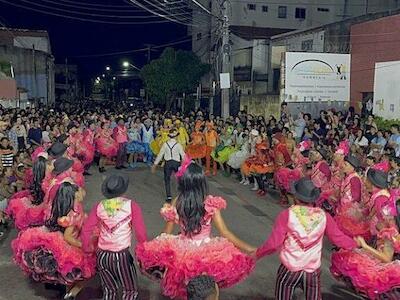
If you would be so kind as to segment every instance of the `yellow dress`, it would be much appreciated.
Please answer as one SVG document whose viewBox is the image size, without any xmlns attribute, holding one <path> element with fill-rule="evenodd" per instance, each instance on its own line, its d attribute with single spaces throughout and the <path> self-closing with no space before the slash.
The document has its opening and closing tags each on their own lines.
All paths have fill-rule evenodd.
<svg viewBox="0 0 400 300">
<path fill-rule="evenodd" d="M 189 142 L 189 136 L 185 127 L 179 127 L 178 132 L 179 130 L 179 134 L 177 138 L 178 143 L 181 144 L 184 150 L 186 149 L 187 145 Z"/>
<path fill-rule="evenodd" d="M 156 139 L 153 140 L 150 145 L 150 148 L 154 154 L 154 155 L 158 155 L 163 144 L 169 140 L 169 129 L 162 128 L 156 133 L 158 134 L 156 138 Z"/>
</svg>

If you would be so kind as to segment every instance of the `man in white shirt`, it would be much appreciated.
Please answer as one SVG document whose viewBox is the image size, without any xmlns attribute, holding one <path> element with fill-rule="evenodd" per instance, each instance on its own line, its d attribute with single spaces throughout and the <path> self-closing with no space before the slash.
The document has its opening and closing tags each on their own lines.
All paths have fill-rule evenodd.
<svg viewBox="0 0 400 300">
<path fill-rule="evenodd" d="M 178 131 L 175 129 L 171 129 L 169 133 L 169 140 L 163 144 L 157 157 L 152 168 L 152 172 L 154 173 L 157 166 L 163 159 L 165 160 L 164 169 L 164 180 L 167 200 L 166 198 L 167 203 L 172 201 L 170 181 L 172 173 L 177 172 L 184 157 L 185 153 L 182 146 L 177 141 L 175 138 L 179 135 Z"/>
</svg>

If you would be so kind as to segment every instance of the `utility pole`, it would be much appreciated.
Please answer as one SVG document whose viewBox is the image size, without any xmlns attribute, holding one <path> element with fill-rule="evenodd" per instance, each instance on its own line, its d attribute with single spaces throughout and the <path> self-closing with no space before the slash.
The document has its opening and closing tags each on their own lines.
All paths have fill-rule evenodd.
<svg viewBox="0 0 400 300">
<path fill-rule="evenodd" d="M 222 5 L 223 24 L 222 25 L 222 45 L 221 49 L 222 61 L 222 73 L 231 73 L 230 58 L 230 53 L 231 51 L 229 42 L 230 40 L 229 24 L 228 9 L 228 2 L 229 1 L 225 0 Z M 230 88 L 221 89 L 221 113 L 223 118 L 225 119 L 229 117 L 230 113 L 229 108 L 230 110 Z"/>
</svg>

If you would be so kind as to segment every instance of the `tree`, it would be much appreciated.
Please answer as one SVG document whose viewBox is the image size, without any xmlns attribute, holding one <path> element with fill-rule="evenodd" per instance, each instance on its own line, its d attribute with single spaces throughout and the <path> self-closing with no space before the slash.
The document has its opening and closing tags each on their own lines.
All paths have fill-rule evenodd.
<svg viewBox="0 0 400 300">
<path fill-rule="evenodd" d="M 180 50 L 176 51 L 172 48 L 165 49 L 160 58 L 152 61 L 142 69 L 141 74 L 143 80 L 150 97 L 160 104 L 165 105 L 165 110 L 170 110 L 176 99 L 179 94 L 193 92 L 203 75 L 209 72 L 209 65 L 202 63 L 198 57 L 193 52 Z"/>
</svg>

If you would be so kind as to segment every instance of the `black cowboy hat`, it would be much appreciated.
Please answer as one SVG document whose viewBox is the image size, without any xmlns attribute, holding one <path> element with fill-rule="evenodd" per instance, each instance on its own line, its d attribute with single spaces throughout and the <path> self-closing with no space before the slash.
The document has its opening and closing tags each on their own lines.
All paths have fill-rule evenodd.
<svg viewBox="0 0 400 300">
<path fill-rule="evenodd" d="M 367 173 L 367 177 L 372 183 L 374 185 L 380 188 L 385 189 L 388 187 L 388 173 L 387 173 L 383 171 L 371 168 L 370 168 Z"/>
<path fill-rule="evenodd" d="M 315 186 L 311 180 L 304 177 L 296 181 L 291 184 L 291 192 L 294 196 L 297 199 L 305 203 L 314 203 L 319 197 L 321 192 L 320 189 Z"/>
<path fill-rule="evenodd" d="M 176 129 L 171 129 L 169 132 L 168 136 L 171 138 L 175 138 L 176 137 L 179 135 L 179 131 Z"/>
<path fill-rule="evenodd" d="M 127 191 L 129 183 L 129 178 L 125 176 L 119 175 L 111 175 L 106 178 L 102 184 L 102 192 L 104 196 L 108 199 L 110 199 L 118 197 L 122 195 Z"/>
<path fill-rule="evenodd" d="M 65 171 L 69 169 L 73 166 L 73 161 L 69 159 L 62 157 L 57 159 L 54 162 L 54 168 L 52 172 L 56 175 L 58 175 Z"/>
<path fill-rule="evenodd" d="M 326 161 L 328 158 L 328 153 L 324 148 L 320 147 L 316 147 L 315 149 Z"/>
<path fill-rule="evenodd" d="M 354 169 L 358 170 L 361 166 L 361 162 L 360 161 L 356 156 L 353 155 L 349 155 L 345 157 L 344 160 L 354 167 Z"/>
<path fill-rule="evenodd" d="M 56 159 L 60 157 L 64 154 L 67 149 L 67 146 L 60 142 L 55 142 L 47 151 L 50 156 Z"/>
</svg>

